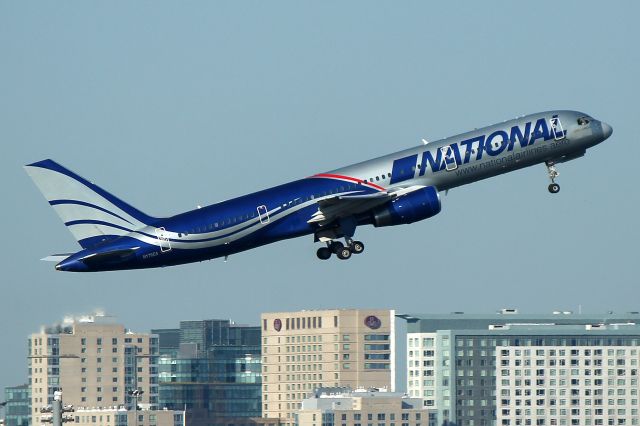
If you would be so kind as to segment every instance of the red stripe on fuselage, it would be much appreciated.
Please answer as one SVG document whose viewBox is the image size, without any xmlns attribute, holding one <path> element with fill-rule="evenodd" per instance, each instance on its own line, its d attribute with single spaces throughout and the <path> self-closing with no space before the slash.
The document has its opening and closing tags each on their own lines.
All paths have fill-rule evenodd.
<svg viewBox="0 0 640 426">
<path fill-rule="evenodd" d="M 332 174 L 323 173 L 312 176 L 314 178 L 322 178 L 339 179 L 346 180 L 360 184 L 367 185 L 376 189 L 380 191 L 387 191 L 384 187 L 359 179 L 347 176 Z"/>
</svg>

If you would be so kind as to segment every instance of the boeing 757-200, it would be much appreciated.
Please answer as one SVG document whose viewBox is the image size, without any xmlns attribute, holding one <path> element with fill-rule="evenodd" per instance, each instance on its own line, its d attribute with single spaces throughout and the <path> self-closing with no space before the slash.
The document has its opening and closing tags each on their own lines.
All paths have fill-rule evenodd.
<svg viewBox="0 0 640 426">
<path fill-rule="evenodd" d="M 608 124 L 576 111 L 558 110 L 529 115 L 331 171 L 322 173 L 226 201 L 168 217 L 151 217 L 50 159 L 25 166 L 26 170 L 83 249 L 77 252 L 50 256 L 46 259 L 57 261 L 56 270 L 81 272 L 135 269 L 169 266 L 223 257 L 285 239 L 308 235 L 323 244 L 317 251 L 317 258 L 325 260 L 335 254 L 338 259 L 345 260 L 364 251 L 364 243 L 353 239 L 357 227 L 363 225 L 379 227 L 408 224 L 434 216 L 441 211 L 440 192 L 483 179 L 540 163 L 546 164 L 551 184 L 547 187 L 550 193 L 558 193 L 556 164 L 582 157 L 586 150 L 607 139 L 613 131 Z"/>
</svg>

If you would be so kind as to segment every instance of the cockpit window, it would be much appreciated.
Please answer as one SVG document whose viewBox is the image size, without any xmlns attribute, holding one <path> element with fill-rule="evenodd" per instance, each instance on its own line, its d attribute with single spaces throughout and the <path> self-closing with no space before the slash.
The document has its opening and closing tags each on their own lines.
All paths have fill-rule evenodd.
<svg viewBox="0 0 640 426">
<path fill-rule="evenodd" d="M 577 119 L 577 123 L 580 125 L 585 125 L 589 124 L 590 120 L 590 117 L 585 116 Z"/>
</svg>

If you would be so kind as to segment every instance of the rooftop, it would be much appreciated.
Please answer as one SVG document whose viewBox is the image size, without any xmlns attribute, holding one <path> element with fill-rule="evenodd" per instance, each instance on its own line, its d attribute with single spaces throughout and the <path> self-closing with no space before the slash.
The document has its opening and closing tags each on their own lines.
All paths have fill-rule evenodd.
<svg viewBox="0 0 640 426">
<path fill-rule="evenodd" d="M 577 327 L 566 331 L 597 331 L 618 332 L 622 328 L 638 333 L 625 326 L 634 326 L 640 323 L 640 313 L 636 311 L 624 313 L 615 313 L 611 311 L 603 314 L 591 314 L 575 313 L 571 311 L 556 311 L 546 314 L 520 314 L 517 309 L 506 308 L 490 314 L 470 314 L 462 312 L 455 312 L 448 314 L 398 314 L 396 317 L 406 320 L 408 333 L 425 332 L 434 332 L 442 330 L 497 330 L 501 328 L 509 330 L 517 327 L 522 331 L 530 330 L 538 334 L 543 327 L 557 329 L 558 326 L 573 326 Z"/>
</svg>

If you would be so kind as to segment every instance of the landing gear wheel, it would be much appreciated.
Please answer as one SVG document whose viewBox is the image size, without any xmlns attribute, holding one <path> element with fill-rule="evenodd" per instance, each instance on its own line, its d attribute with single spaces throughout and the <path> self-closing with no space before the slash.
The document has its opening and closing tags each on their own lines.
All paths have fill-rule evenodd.
<svg viewBox="0 0 640 426">
<path fill-rule="evenodd" d="M 350 247 L 353 254 L 359 254 L 363 252 L 364 250 L 364 244 L 360 241 L 353 241 Z"/>
<path fill-rule="evenodd" d="M 350 249 L 346 247 L 343 247 L 336 253 L 338 258 L 341 260 L 345 260 L 350 258 L 352 253 Z"/>
<path fill-rule="evenodd" d="M 548 191 L 553 194 L 558 193 L 560 190 L 560 185 L 555 183 L 553 183 L 548 186 Z"/>
<path fill-rule="evenodd" d="M 551 180 L 551 183 L 548 187 L 549 192 L 554 194 L 559 192 L 560 188 L 560 186 L 559 185 L 555 183 L 555 179 L 559 176 L 559 172 L 557 170 L 553 161 L 546 161 L 545 164 L 547 168 L 548 172 L 549 179 Z"/>
<path fill-rule="evenodd" d="M 332 241 L 329 245 L 329 247 L 328 247 L 331 252 L 338 254 L 344 247 L 344 246 L 341 242 L 337 241 Z"/>
<path fill-rule="evenodd" d="M 330 258 L 332 254 L 331 250 L 327 247 L 322 247 L 317 250 L 317 257 L 322 260 L 326 260 Z"/>
</svg>

